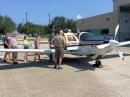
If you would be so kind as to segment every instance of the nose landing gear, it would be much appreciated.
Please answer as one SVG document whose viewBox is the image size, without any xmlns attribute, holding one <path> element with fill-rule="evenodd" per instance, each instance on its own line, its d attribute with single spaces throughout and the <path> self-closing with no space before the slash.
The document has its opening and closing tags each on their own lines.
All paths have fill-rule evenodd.
<svg viewBox="0 0 130 97">
<path fill-rule="evenodd" d="M 100 60 L 96 60 L 95 64 L 93 64 L 93 67 L 102 68 L 103 68 L 103 65 L 102 65 Z"/>
<path fill-rule="evenodd" d="M 99 55 L 96 59 L 96 61 L 94 65 L 93 63 L 93 67 L 102 68 L 103 68 L 103 66 L 100 60 L 100 58 L 103 56 Z"/>
</svg>

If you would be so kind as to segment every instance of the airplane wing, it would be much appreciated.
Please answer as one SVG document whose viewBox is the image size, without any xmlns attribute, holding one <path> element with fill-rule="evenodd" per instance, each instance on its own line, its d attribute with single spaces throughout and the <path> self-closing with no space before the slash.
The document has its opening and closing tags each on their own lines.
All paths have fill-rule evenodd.
<svg viewBox="0 0 130 97">
<path fill-rule="evenodd" d="M 39 41 L 39 44 L 48 44 L 50 42 L 46 41 Z M 19 42 L 18 45 L 23 45 L 23 42 Z M 3 45 L 2 43 L 1 45 Z"/>
<path fill-rule="evenodd" d="M 22 52 L 26 53 L 24 52 L 31 53 L 41 53 L 46 54 L 53 53 L 53 50 L 51 49 L 0 49 L 0 52 Z"/>
<path fill-rule="evenodd" d="M 55 53 L 55 49 L 0 49 L 0 52 L 19 52 L 17 53 L 21 52 L 19 53 L 26 53 L 24 52 L 31 53 L 39 53 L 47 55 L 50 54 Z M 64 50 L 64 54 L 77 54 L 77 50 L 74 50 L 74 48 L 69 48 L 69 50 Z"/>
</svg>

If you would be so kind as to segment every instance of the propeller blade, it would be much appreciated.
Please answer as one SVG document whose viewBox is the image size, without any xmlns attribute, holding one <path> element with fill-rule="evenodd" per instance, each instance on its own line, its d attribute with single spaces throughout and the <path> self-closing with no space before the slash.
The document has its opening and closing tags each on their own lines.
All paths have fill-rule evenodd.
<svg viewBox="0 0 130 97">
<path fill-rule="evenodd" d="M 130 44 L 130 41 L 126 41 L 124 42 L 120 42 L 118 46 L 122 46 Z"/>
<path fill-rule="evenodd" d="M 119 26 L 119 24 L 116 26 L 114 39 L 114 41 L 118 32 L 120 24 Z"/>
<path fill-rule="evenodd" d="M 123 54 L 119 48 L 117 48 L 117 52 L 121 59 L 124 60 L 124 58 Z"/>
</svg>

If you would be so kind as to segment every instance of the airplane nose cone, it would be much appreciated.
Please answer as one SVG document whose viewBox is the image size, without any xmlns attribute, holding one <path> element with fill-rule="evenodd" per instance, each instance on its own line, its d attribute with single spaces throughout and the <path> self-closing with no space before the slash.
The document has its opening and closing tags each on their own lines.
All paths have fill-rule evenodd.
<svg viewBox="0 0 130 97">
<path fill-rule="evenodd" d="M 119 42 L 115 40 L 111 40 L 108 42 L 112 45 L 113 45 L 117 46 L 119 43 Z"/>
</svg>

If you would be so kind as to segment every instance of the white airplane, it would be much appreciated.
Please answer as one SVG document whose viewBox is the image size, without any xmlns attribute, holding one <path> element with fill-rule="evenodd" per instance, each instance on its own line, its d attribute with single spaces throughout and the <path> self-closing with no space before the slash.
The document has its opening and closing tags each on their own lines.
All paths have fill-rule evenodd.
<svg viewBox="0 0 130 97">
<path fill-rule="evenodd" d="M 119 26 L 118 24 L 115 30 L 115 35 L 114 39 L 109 40 L 107 43 L 103 44 L 87 44 L 83 43 L 85 44 L 80 43 L 80 41 L 79 40 L 82 33 L 82 32 L 80 33 L 79 38 L 79 39 L 72 33 L 65 33 L 66 45 L 67 43 L 66 48 L 64 51 L 65 54 L 70 54 L 83 56 L 81 55 L 90 56 L 92 57 L 92 59 L 96 60 L 95 64 L 92 66 L 101 67 L 102 67 L 101 62 L 100 60 L 108 53 L 114 51 L 112 50 L 116 50 L 118 54 L 122 59 L 123 61 L 124 59 L 124 58 L 123 54 L 118 47 L 120 46 L 124 46 L 125 45 L 130 44 L 130 41 L 120 42 L 119 42 L 115 40 L 119 27 Z M 53 54 L 53 56 L 55 51 L 52 47 L 52 49 L 48 49 L 48 48 L 46 49 L 0 49 L 0 52 L 23 52 L 34 53 L 38 52 L 44 54 Z"/>
</svg>

